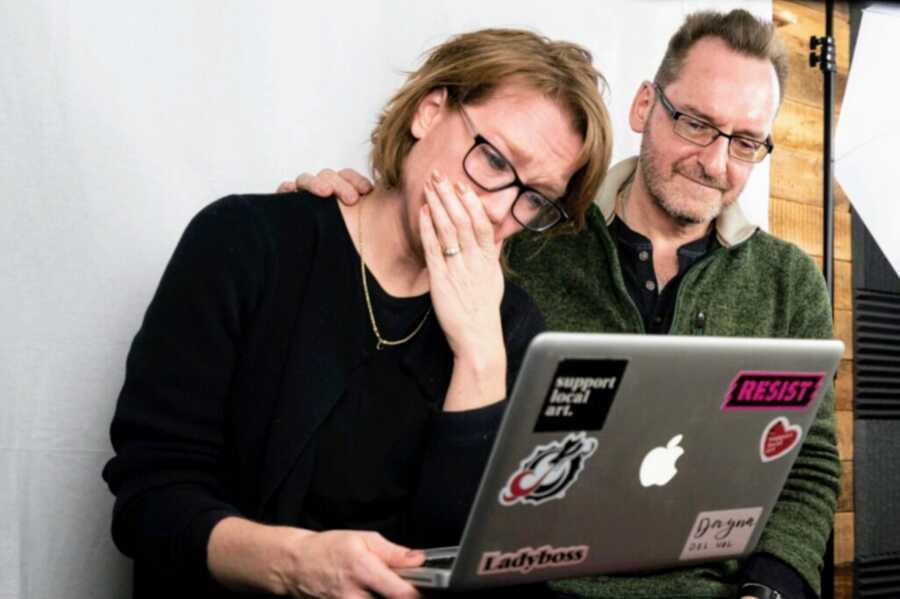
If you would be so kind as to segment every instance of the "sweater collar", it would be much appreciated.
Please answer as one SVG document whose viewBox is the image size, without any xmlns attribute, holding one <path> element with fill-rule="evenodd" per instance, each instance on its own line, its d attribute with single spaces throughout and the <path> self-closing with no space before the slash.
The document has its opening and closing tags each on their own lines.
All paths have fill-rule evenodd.
<svg viewBox="0 0 900 599">
<path fill-rule="evenodd" d="M 633 177 L 637 167 L 638 158 L 633 156 L 618 163 L 611 167 L 595 198 L 594 202 L 602 212 L 605 221 L 608 226 L 615 216 L 615 210 L 616 198 L 619 192 Z M 737 201 L 723 210 L 715 221 L 717 239 L 724 247 L 729 248 L 744 242 L 752 236 L 758 228 L 747 219 Z"/>
</svg>

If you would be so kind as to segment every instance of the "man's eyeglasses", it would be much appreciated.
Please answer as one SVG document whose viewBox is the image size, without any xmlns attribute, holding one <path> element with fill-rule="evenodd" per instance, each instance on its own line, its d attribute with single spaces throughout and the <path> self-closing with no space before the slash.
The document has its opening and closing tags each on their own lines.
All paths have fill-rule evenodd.
<svg viewBox="0 0 900 599">
<path fill-rule="evenodd" d="M 513 187 L 518 188 L 519 192 L 512 205 L 512 214 L 516 221 L 528 230 L 539 232 L 545 231 L 569 218 L 562 207 L 539 192 L 525 185 L 520 179 L 510 161 L 505 158 L 502 153 L 476 131 L 474 125 L 461 105 L 460 114 L 474 138 L 474 144 L 464 157 L 463 164 L 464 171 L 477 186 L 490 193 Z"/>
<path fill-rule="evenodd" d="M 653 86 L 662 105 L 669 114 L 673 120 L 673 130 L 680 137 L 694 144 L 705 147 L 710 145 L 720 136 L 728 139 L 729 155 L 741 161 L 756 163 L 762 161 L 775 147 L 768 137 L 764 142 L 743 136 L 727 134 L 710 124 L 677 110 L 663 92 L 659 85 L 654 83 Z"/>
</svg>

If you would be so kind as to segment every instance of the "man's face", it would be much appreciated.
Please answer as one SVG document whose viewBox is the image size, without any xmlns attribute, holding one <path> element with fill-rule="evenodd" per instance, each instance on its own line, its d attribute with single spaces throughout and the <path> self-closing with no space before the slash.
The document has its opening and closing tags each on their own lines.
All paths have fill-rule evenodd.
<svg viewBox="0 0 900 599">
<path fill-rule="evenodd" d="M 737 200 L 747 181 L 754 164 L 730 157 L 727 138 L 720 136 L 708 147 L 698 146 L 674 134 L 672 117 L 659 103 L 652 85 L 644 85 L 632 105 L 631 120 L 632 128 L 643 133 L 639 169 L 645 187 L 656 204 L 681 224 L 709 223 L 726 207 Z M 748 57 L 734 52 L 719 38 L 708 37 L 700 40 L 687 53 L 680 76 L 663 91 L 676 109 L 714 126 L 724 132 L 763 141 L 770 134 L 778 108 L 779 88 L 774 68 L 768 60 Z"/>
</svg>

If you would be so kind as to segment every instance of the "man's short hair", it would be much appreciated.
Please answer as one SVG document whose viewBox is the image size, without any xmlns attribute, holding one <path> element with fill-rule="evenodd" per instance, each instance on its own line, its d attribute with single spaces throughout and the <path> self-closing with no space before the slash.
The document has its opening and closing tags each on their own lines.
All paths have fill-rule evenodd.
<svg viewBox="0 0 900 599">
<path fill-rule="evenodd" d="M 788 57 L 783 44 L 776 34 L 774 26 L 771 22 L 761 19 L 742 9 L 736 9 L 726 13 L 711 11 L 701 11 L 689 15 L 670 40 L 666 52 L 655 76 L 654 80 L 663 90 L 679 77 L 685 57 L 694 44 L 704 37 L 715 37 L 722 40 L 730 48 L 737 53 L 756 58 L 769 60 L 775 69 L 779 86 L 779 105 L 784 96 L 788 72 Z"/>
<path fill-rule="evenodd" d="M 409 74 L 406 81 L 385 107 L 372 134 L 371 166 L 374 178 L 387 188 L 397 188 L 401 185 L 403 164 L 416 140 L 411 134 L 410 127 L 419 102 L 431 91 L 443 88 L 447 89 L 449 106 L 453 109 L 464 104 L 474 105 L 487 101 L 498 87 L 507 83 L 518 83 L 534 89 L 557 103 L 571 118 L 573 129 L 584 139 L 577 161 L 578 169 L 571 179 L 562 203 L 578 229 L 584 224 L 584 214 L 608 169 L 612 147 L 611 123 L 598 86 L 606 81 L 593 66 L 591 53 L 579 45 L 562 41 L 554 41 L 529 31 L 509 29 L 486 29 L 456 36 L 430 50 L 421 68 Z"/>
</svg>

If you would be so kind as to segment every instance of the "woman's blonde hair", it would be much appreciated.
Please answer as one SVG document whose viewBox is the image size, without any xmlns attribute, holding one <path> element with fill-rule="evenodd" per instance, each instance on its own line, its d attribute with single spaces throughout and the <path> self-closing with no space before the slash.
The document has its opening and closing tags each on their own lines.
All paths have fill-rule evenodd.
<svg viewBox="0 0 900 599">
<path fill-rule="evenodd" d="M 372 134 L 371 166 L 374 179 L 387 188 L 398 188 L 402 181 L 404 162 L 416 140 L 411 133 L 411 123 L 420 101 L 432 90 L 446 88 L 450 107 L 485 102 L 499 86 L 513 82 L 533 88 L 559 104 L 571 116 L 573 128 L 584 139 L 577 163 L 579 168 L 571 178 L 562 204 L 572 218 L 571 225 L 580 230 L 584 223 L 584 216 L 608 169 L 612 148 L 612 133 L 608 114 L 600 92 L 600 85 L 607 82 L 593 66 L 591 52 L 573 43 L 552 40 L 529 31 L 509 29 L 487 29 L 456 36 L 429 51 L 423 65 L 410 75 L 384 109 Z"/>
</svg>

